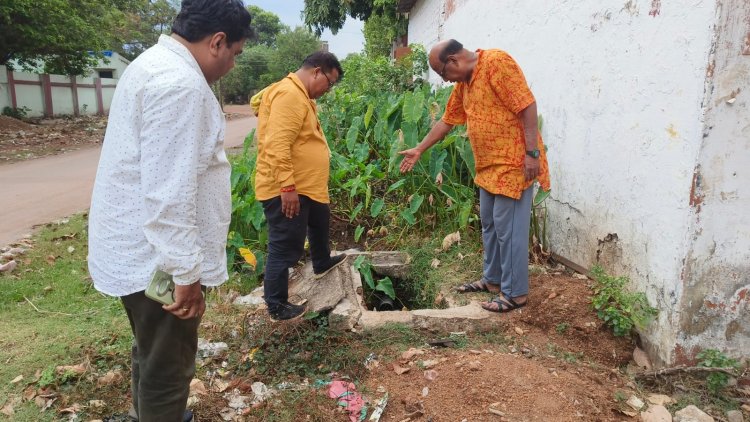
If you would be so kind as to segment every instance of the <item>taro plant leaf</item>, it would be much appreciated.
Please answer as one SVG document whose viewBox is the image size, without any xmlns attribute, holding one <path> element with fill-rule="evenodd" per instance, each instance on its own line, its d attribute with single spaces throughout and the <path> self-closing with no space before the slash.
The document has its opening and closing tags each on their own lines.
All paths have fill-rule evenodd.
<svg viewBox="0 0 750 422">
<path fill-rule="evenodd" d="M 432 155 L 430 166 L 430 172 L 431 180 L 435 180 L 438 174 L 442 172 L 444 163 L 449 153 L 444 149 Z"/>
<path fill-rule="evenodd" d="M 369 128 L 369 127 L 374 110 L 374 105 L 370 104 L 364 116 L 364 120 L 365 128 Z"/>
<path fill-rule="evenodd" d="M 546 191 L 540 188 L 537 192 L 533 200 L 533 206 L 536 207 L 543 203 L 550 194 L 550 190 Z"/>
<path fill-rule="evenodd" d="M 409 225 L 414 225 L 416 222 L 415 216 L 407 209 L 404 209 L 400 214 Z"/>
<path fill-rule="evenodd" d="M 396 300 L 396 294 L 393 285 L 392 280 L 388 277 L 379 280 L 378 281 L 374 290 L 380 291 L 384 293 L 392 299 Z"/>
<path fill-rule="evenodd" d="M 420 194 L 414 194 L 411 199 L 409 209 L 410 214 L 415 214 L 419 209 L 424 200 L 424 196 Z"/>
<path fill-rule="evenodd" d="M 375 218 L 379 215 L 383 208 L 385 203 L 383 199 L 382 198 L 378 198 L 374 200 L 370 209 L 371 217 Z"/>
<path fill-rule="evenodd" d="M 398 101 L 392 103 L 391 107 L 387 109 L 387 111 L 383 117 L 384 119 L 388 119 L 400 108 L 402 104 L 403 98 L 402 96 L 398 96 Z"/>
<path fill-rule="evenodd" d="M 250 220 L 253 226 L 256 230 L 260 230 L 262 226 L 265 219 L 263 208 L 259 201 L 254 201 L 251 206 L 250 211 Z"/>
<path fill-rule="evenodd" d="M 414 148 L 420 140 L 419 137 L 418 128 L 416 124 L 411 122 L 404 121 L 401 128 L 403 132 L 405 146 L 408 148 Z"/>
<path fill-rule="evenodd" d="M 389 193 L 399 188 L 405 184 L 406 183 L 406 179 L 401 179 L 397 181 L 390 185 L 386 192 L 387 193 Z"/>
<path fill-rule="evenodd" d="M 355 148 L 357 144 L 360 126 L 362 122 L 362 116 L 358 116 L 353 119 L 346 136 L 346 142 L 347 150 L 351 153 L 355 152 Z"/>
<path fill-rule="evenodd" d="M 371 264 L 367 260 L 366 255 L 360 255 L 355 259 L 354 266 L 362 275 L 366 284 L 371 290 L 375 290 L 375 283 L 372 274 L 371 268 Z"/>
<path fill-rule="evenodd" d="M 351 212 L 350 215 L 350 222 L 352 222 L 355 220 L 359 213 L 363 208 L 363 203 L 360 202 Z"/>
<path fill-rule="evenodd" d="M 405 93 L 404 97 L 403 112 L 404 122 L 415 123 L 419 121 L 424 111 L 424 94 L 420 91 L 412 93 L 410 92 Z"/>
<path fill-rule="evenodd" d="M 469 217 L 471 212 L 472 205 L 472 201 L 467 201 L 462 203 L 459 216 L 459 228 L 463 228 L 467 226 Z"/>
<path fill-rule="evenodd" d="M 362 225 L 358 225 L 356 229 L 355 228 L 354 239 L 355 242 L 359 242 L 359 240 L 365 229 Z"/>
<path fill-rule="evenodd" d="M 460 155 L 463 160 L 471 173 L 472 178 L 476 177 L 475 161 L 469 140 L 464 140 L 461 145 L 457 148 Z"/>
</svg>

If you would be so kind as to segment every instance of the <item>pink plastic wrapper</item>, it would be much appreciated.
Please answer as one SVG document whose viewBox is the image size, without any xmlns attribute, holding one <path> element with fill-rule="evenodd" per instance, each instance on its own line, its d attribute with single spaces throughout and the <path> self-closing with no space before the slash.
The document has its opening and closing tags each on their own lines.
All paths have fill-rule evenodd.
<svg viewBox="0 0 750 422">
<path fill-rule="evenodd" d="M 364 414 L 362 411 L 365 405 L 364 400 L 361 395 L 357 392 L 354 384 L 350 382 L 339 380 L 331 382 L 328 391 L 329 397 L 337 399 L 337 404 L 345 409 L 349 414 L 350 422 L 357 422 L 363 420 L 366 415 L 366 410 Z"/>
</svg>

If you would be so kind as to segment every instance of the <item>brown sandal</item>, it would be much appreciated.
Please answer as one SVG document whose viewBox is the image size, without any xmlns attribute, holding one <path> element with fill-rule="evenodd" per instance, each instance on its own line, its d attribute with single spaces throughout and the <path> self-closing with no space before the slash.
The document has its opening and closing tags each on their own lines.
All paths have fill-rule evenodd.
<svg viewBox="0 0 750 422">
<path fill-rule="evenodd" d="M 466 293 L 485 292 L 489 292 L 489 290 L 486 283 L 481 280 L 477 281 L 463 284 L 454 288 L 455 291 L 459 293 Z"/>
<path fill-rule="evenodd" d="M 506 313 L 523 307 L 527 305 L 528 300 L 522 303 L 517 303 L 511 298 L 506 297 L 502 295 L 498 295 L 489 302 L 483 302 L 481 305 L 483 309 L 493 312 L 502 313 Z M 493 304 L 497 304 L 497 309 L 494 309 L 494 307 L 489 307 Z"/>
</svg>

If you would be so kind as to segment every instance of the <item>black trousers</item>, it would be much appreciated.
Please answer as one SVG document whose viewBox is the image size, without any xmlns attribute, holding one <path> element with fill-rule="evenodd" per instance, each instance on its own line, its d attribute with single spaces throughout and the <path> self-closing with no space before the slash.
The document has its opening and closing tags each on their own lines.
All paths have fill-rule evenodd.
<svg viewBox="0 0 750 422">
<path fill-rule="evenodd" d="M 138 415 L 139 422 L 182 422 L 187 403 L 190 383 L 195 373 L 199 318 L 183 320 L 162 309 L 162 305 L 149 298 L 141 291 L 121 298 L 135 338 L 132 348 L 132 362 L 131 385 L 133 405 Z"/>
<path fill-rule="evenodd" d="M 268 307 L 272 311 L 280 304 L 288 301 L 288 290 L 289 268 L 295 265 L 303 256 L 305 237 L 309 238 L 310 250 L 314 271 L 319 272 L 330 260 L 329 235 L 330 210 L 329 205 L 315 201 L 304 195 L 299 195 L 300 205 L 300 213 L 291 219 L 281 213 L 281 196 L 262 201 L 268 228 L 268 255 L 266 261 L 264 284 L 264 298 Z"/>
</svg>

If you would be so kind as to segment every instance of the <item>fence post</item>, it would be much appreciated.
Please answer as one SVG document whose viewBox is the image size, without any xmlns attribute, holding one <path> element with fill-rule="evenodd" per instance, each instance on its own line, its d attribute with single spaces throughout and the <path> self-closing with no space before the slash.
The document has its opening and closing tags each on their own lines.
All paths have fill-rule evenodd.
<svg viewBox="0 0 750 422">
<path fill-rule="evenodd" d="M 44 104 L 44 113 L 46 117 L 52 117 L 53 115 L 52 93 L 50 75 L 48 74 L 44 74 L 40 76 L 42 87 L 43 96 Z"/>
<path fill-rule="evenodd" d="M 7 76 L 9 91 L 11 99 L 11 105 L 13 109 L 17 109 L 17 102 L 15 86 L 14 80 L 13 71 L 9 69 L 6 69 L 7 73 Z"/>
<path fill-rule="evenodd" d="M 77 89 L 77 80 L 75 75 L 70 75 L 71 83 L 72 95 L 74 115 L 77 116 L 81 115 L 80 114 L 79 107 L 79 101 Z"/>
<path fill-rule="evenodd" d="M 95 78 L 95 86 L 97 105 L 97 114 L 100 115 L 104 115 L 103 97 L 102 90 L 102 82 L 101 78 Z"/>
</svg>

